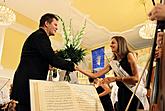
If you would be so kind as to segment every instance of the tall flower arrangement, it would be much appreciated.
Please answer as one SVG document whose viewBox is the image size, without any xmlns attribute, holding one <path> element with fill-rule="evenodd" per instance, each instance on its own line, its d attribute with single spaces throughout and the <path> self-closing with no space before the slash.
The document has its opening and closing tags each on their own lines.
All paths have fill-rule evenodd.
<svg viewBox="0 0 165 111">
<path fill-rule="evenodd" d="M 59 54 L 57 55 L 65 59 L 69 59 L 70 60 L 76 64 L 77 64 L 81 61 L 82 61 L 85 55 L 86 55 L 85 52 L 86 49 L 81 48 L 80 46 L 82 39 L 83 36 L 85 31 L 86 25 L 86 20 L 84 23 L 80 30 L 81 31 L 79 31 L 74 35 L 71 30 L 72 30 L 71 21 L 70 19 L 70 23 L 68 28 L 67 28 L 63 20 L 59 15 L 58 17 L 61 22 L 63 30 L 64 42 L 65 42 L 64 45 L 65 45 L 64 48 L 56 52 L 58 53 L 55 54 Z"/>
</svg>

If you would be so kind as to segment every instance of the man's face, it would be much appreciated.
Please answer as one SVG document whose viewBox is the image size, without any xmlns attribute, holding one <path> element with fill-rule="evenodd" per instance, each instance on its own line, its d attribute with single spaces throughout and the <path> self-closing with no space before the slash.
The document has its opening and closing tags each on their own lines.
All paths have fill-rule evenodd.
<svg viewBox="0 0 165 111">
<path fill-rule="evenodd" d="M 53 18 L 53 21 L 50 23 L 47 22 L 46 24 L 47 26 L 47 31 L 49 36 L 54 36 L 58 28 L 57 29 L 57 25 L 58 21 L 57 20 Z"/>
</svg>

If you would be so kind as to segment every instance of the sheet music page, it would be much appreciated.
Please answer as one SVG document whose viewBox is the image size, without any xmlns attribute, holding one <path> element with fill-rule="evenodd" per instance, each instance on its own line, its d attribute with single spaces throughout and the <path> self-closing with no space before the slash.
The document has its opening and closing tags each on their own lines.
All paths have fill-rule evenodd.
<svg viewBox="0 0 165 111">
<path fill-rule="evenodd" d="M 31 92 L 31 93 L 35 93 L 35 96 L 34 94 L 30 94 L 35 97 L 31 97 L 32 102 L 30 103 L 36 104 L 32 106 L 36 107 L 38 106 L 38 108 L 32 108 L 31 107 L 32 111 L 72 111 L 103 111 L 103 109 L 96 91 L 94 87 L 93 86 L 85 85 L 70 84 L 67 82 L 62 82 L 64 81 L 58 82 L 54 82 L 35 80 L 31 80 L 30 85 L 30 86 L 32 89 L 31 85 L 37 82 L 37 87 L 32 87 L 39 89 L 37 90 L 35 89 L 36 92 L 32 91 Z"/>
<path fill-rule="evenodd" d="M 78 108 L 79 106 L 79 111 L 104 111 L 98 95 L 94 86 L 90 85 L 82 85 L 74 84 L 70 84 L 71 89 L 73 93 L 75 101 L 77 105 Z"/>
<path fill-rule="evenodd" d="M 39 102 L 38 88 L 38 83 L 31 80 L 30 81 L 30 94 L 31 106 L 31 110 L 34 111 L 40 111 L 38 106 L 40 105 Z"/>
<path fill-rule="evenodd" d="M 70 87 L 68 87 L 68 83 L 66 82 L 49 82 L 43 81 L 38 84 L 39 97 L 40 105 L 40 111 L 63 111 L 67 109 L 67 111 L 77 111 L 73 109 L 75 109 L 75 108 L 71 94 Z"/>
</svg>

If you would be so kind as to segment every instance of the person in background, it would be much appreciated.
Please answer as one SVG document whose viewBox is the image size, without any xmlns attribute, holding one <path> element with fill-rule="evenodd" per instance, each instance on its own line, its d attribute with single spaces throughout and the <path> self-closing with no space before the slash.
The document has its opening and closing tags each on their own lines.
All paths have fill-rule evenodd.
<svg viewBox="0 0 165 111">
<path fill-rule="evenodd" d="M 165 5 L 163 4 L 158 4 L 149 12 L 148 17 L 149 15 L 149 19 L 153 21 L 154 20 L 165 20 Z M 155 50 L 155 60 L 161 57 L 162 53 L 162 48 L 163 38 L 165 38 L 165 33 L 163 32 L 158 32 L 157 35 L 157 41 L 156 42 L 157 46 Z"/>
<path fill-rule="evenodd" d="M 49 64 L 54 67 L 70 71 L 74 71 L 74 63 L 64 60 L 55 54 L 51 46 L 51 43 L 49 38 L 50 36 L 54 36 L 58 28 L 57 29 L 58 22 L 58 18 L 55 14 L 47 13 L 42 16 L 40 20 L 39 29 L 32 33 L 26 40 L 23 46 L 21 56 L 20 62 L 14 76 L 12 94 L 11 92 L 10 98 L 19 102 L 17 106 L 16 107 L 16 111 L 30 111 L 30 100 L 29 81 L 30 79 L 41 80 L 46 80 L 49 67 Z"/>
<path fill-rule="evenodd" d="M 148 15 L 150 20 L 154 21 L 153 20 L 165 21 L 165 5 L 163 4 L 157 4 L 149 13 Z M 163 41 L 163 40 L 165 37 L 165 33 L 163 32 L 158 32 L 157 35 L 157 40 L 156 42 L 157 46 L 155 50 L 155 60 L 161 58 L 162 54 L 162 53 L 164 49 L 162 49 Z M 161 106 L 161 104 L 157 103 L 159 104 L 151 104 L 151 106 L 150 106 L 152 110 L 153 111 L 164 110 L 159 108 L 164 108 L 159 106 Z M 163 77 L 159 82 L 160 83 L 163 83 L 163 79 L 164 81 Z M 162 94 L 164 93 L 162 92 L 158 92 Z M 163 91 L 163 90 L 164 89 L 160 90 Z M 161 95 L 162 97 L 164 96 L 162 95 Z M 162 85 L 164 84 L 160 84 Z"/>
<path fill-rule="evenodd" d="M 110 94 L 109 94 L 111 90 L 110 89 L 108 85 L 106 84 L 101 83 L 101 78 L 97 78 L 93 79 L 94 78 L 89 78 L 89 82 L 94 84 L 95 87 L 100 99 L 104 109 L 104 111 L 113 111 L 113 108 L 112 103 L 110 98 Z"/>
<path fill-rule="evenodd" d="M 149 13 L 148 15 L 150 20 L 153 20 L 151 21 L 156 20 L 165 20 L 165 5 L 163 4 L 157 4 Z M 165 36 L 164 32 L 158 32 L 157 35 L 157 47 L 155 53 L 155 59 L 160 58 L 162 53 L 162 49 L 163 37 Z"/>
<path fill-rule="evenodd" d="M 117 111 L 125 111 L 127 105 L 132 95 L 132 93 L 124 83 L 132 85 L 134 85 L 138 82 L 139 78 L 137 66 L 136 59 L 133 54 L 128 48 L 127 43 L 124 37 L 120 36 L 115 36 L 111 38 L 110 45 L 111 49 L 113 53 L 113 55 L 112 59 L 117 61 L 119 62 L 121 67 L 130 75 L 126 77 L 122 77 L 118 76 L 117 75 L 115 72 L 115 77 L 110 77 L 104 78 L 103 82 L 108 83 L 110 83 L 116 81 L 118 87 L 118 102 L 117 106 L 119 110 Z M 85 71 L 77 66 L 76 65 L 76 70 L 79 71 L 84 74 L 92 78 L 95 78 L 100 77 L 100 76 L 105 74 L 111 70 L 113 68 L 109 65 L 111 64 L 107 64 L 104 68 L 96 73 L 93 73 Z M 134 97 L 130 105 L 129 110 L 130 111 L 135 111 L 137 107 L 139 99 L 138 100 L 137 96 L 134 96 Z"/>
</svg>

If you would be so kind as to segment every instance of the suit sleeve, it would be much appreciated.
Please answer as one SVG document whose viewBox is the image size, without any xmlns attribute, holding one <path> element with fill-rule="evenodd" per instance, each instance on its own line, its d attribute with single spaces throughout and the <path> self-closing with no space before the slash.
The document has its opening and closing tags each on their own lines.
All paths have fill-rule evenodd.
<svg viewBox="0 0 165 111">
<path fill-rule="evenodd" d="M 64 70 L 73 71 L 74 71 L 74 63 L 69 61 L 67 61 L 56 55 L 53 50 L 51 46 L 51 43 L 48 36 L 41 33 L 37 34 L 33 39 L 33 43 L 36 45 L 34 45 L 36 49 L 37 50 L 38 50 L 41 55 L 45 59 L 49 62 L 49 64 L 53 66 L 54 67 L 59 68 Z"/>
</svg>

